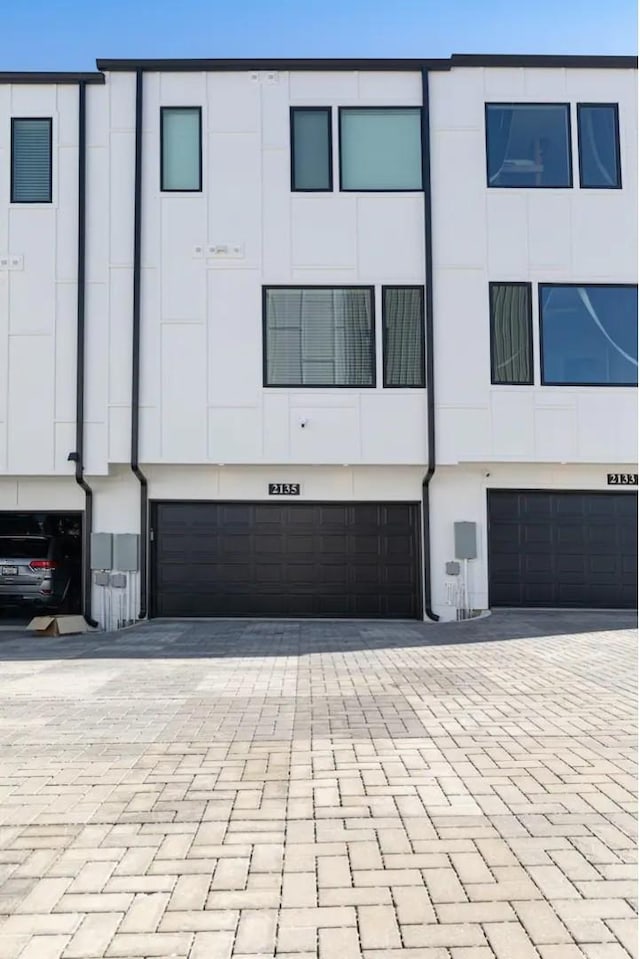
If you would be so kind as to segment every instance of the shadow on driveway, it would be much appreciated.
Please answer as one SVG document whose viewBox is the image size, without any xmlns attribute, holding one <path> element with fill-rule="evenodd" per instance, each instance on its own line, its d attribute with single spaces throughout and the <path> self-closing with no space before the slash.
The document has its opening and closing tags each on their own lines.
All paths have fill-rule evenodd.
<svg viewBox="0 0 640 959">
<path fill-rule="evenodd" d="M 503 611 L 488 617 L 462 623 L 426 623 L 410 621 L 262 620 L 153 620 L 119 632 L 66 637 L 42 637 L 23 631 L 0 631 L 0 661 L 43 661 L 61 659 L 168 659 L 300 656 L 312 654 L 482 643 L 530 638 L 636 629 L 638 614 L 634 611 Z"/>
</svg>

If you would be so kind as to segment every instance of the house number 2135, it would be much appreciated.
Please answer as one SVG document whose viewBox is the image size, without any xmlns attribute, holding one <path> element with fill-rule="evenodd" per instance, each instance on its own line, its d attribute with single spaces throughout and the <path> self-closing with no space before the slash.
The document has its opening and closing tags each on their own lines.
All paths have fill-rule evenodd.
<svg viewBox="0 0 640 959">
<path fill-rule="evenodd" d="M 268 483 L 268 491 L 269 495 L 291 495 L 296 496 L 300 495 L 300 483 Z"/>
</svg>

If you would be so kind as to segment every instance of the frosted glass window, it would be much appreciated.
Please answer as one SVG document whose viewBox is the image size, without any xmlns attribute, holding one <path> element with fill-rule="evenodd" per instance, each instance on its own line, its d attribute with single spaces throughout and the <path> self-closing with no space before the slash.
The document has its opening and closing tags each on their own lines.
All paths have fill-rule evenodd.
<svg viewBox="0 0 640 959">
<path fill-rule="evenodd" d="M 265 386 L 375 386 L 375 360 L 373 318 L 373 291 L 370 287 L 342 288 L 313 287 L 293 288 L 265 288 L 264 326 L 265 334 Z"/>
<path fill-rule="evenodd" d="M 50 203 L 52 199 L 52 158 L 51 154 L 52 122 L 51 118 L 12 118 L 11 203 Z"/>
<path fill-rule="evenodd" d="M 580 185 L 583 188 L 621 189 L 618 118 L 618 109 L 616 104 L 578 104 L 578 126 Z"/>
<path fill-rule="evenodd" d="M 340 163 L 341 189 L 349 191 L 383 191 L 422 190 L 421 112 L 421 108 L 395 108 L 341 108 L 340 113 Z"/>
<path fill-rule="evenodd" d="M 495 384 L 533 384 L 531 302 L 531 286 L 526 283 L 491 283 L 490 287 L 491 339 L 491 382 Z"/>
<path fill-rule="evenodd" d="M 613 285 L 548 285 L 539 286 L 541 332 L 542 382 L 549 385 L 636 386 L 638 381 L 638 292 L 635 286 Z"/>
<path fill-rule="evenodd" d="M 291 110 L 291 137 L 292 187 L 293 191 L 330 191 L 332 187 L 331 164 L 331 108 L 296 108 Z"/>
<path fill-rule="evenodd" d="M 424 332 L 423 289 L 419 287 L 384 287 L 383 292 L 383 321 L 384 343 L 383 355 L 385 387 L 425 387 L 424 357 Z"/>
<path fill-rule="evenodd" d="M 161 191 L 200 191 L 202 187 L 201 120 L 201 111 L 199 107 L 162 107 L 161 112 Z"/>
</svg>

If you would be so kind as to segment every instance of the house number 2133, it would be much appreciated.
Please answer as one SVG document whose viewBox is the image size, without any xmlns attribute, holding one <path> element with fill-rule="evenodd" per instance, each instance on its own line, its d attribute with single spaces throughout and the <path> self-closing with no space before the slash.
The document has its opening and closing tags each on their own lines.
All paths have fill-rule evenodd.
<svg viewBox="0 0 640 959">
<path fill-rule="evenodd" d="M 268 491 L 269 495 L 289 495 L 296 496 L 300 495 L 300 483 L 268 483 Z"/>
</svg>

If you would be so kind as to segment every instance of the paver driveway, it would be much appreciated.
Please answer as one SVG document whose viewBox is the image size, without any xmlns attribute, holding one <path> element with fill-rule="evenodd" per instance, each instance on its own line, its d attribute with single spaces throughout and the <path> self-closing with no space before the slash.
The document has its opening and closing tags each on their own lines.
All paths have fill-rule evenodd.
<svg viewBox="0 0 640 959">
<path fill-rule="evenodd" d="M 237 622 L 156 622 L 113 636 L 48 641 L 0 632 L 0 957 L 28 959 L 167 956 L 212 959 L 240 956 L 339 959 L 535 959 L 617 959 L 634 952 L 634 800 L 635 637 L 633 617 L 621 614 L 503 614 L 464 624 Z"/>
</svg>

